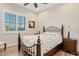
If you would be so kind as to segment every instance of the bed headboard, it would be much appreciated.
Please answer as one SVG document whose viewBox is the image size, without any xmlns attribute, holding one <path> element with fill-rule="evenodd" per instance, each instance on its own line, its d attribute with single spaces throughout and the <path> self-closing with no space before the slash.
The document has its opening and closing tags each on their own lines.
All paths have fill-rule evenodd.
<svg viewBox="0 0 79 59">
<path fill-rule="evenodd" d="M 54 26 L 50 26 L 46 28 L 45 29 L 45 25 L 43 28 L 43 32 L 61 32 L 61 28 L 60 30 L 59 28 Z"/>
<path fill-rule="evenodd" d="M 58 27 L 54 26 L 50 26 L 46 28 L 45 27 L 44 25 L 43 27 L 43 32 L 61 32 L 62 38 L 64 38 L 64 28 L 63 23 L 60 30 Z"/>
</svg>

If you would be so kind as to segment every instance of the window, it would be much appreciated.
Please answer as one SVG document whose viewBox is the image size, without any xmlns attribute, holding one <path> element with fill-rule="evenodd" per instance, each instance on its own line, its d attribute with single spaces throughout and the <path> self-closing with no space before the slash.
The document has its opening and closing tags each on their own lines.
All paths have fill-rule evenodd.
<svg viewBox="0 0 79 59">
<path fill-rule="evenodd" d="M 24 31 L 25 29 L 25 17 L 23 16 L 18 16 L 18 31 Z"/>
<path fill-rule="evenodd" d="M 16 31 L 16 15 L 8 13 L 5 13 L 5 31 Z"/>
<path fill-rule="evenodd" d="M 19 15 L 11 13 L 12 12 L 5 12 L 4 15 L 4 30 L 8 32 L 15 31 L 25 31 L 25 21 L 26 17 L 24 16 Z"/>
</svg>

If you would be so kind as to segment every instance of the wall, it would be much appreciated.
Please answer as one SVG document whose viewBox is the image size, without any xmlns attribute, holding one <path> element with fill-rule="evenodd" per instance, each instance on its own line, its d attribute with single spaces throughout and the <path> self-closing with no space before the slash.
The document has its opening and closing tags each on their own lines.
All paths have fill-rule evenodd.
<svg viewBox="0 0 79 59">
<path fill-rule="evenodd" d="M 17 43 L 17 34 L 19 33 L 3 33 L 3 29 L 2 26 L 3 28 L 2 22 L 3 24 L 3 17 L 2 13 L 3 15 L 3 10 L 7 10 L 12 11 L 18 13 L 20 13 L 26 16 L 27 16 L 27 18 L 26 23 L 27 21 L 26 26 L 26 32 L 20 34 L 23 35 L 30 35 L 36 33 L 38 28 L 37 23 L 38 25 L 37 16 L 36 18 L 37 14 L 36 13 L 25 9 L 19 6 L 12 4 L 0 4 L 0 41 L 6 41 L 8 46 L 16 45 Z M 34 20 L 36 22 L 35 29 L 29 29 L 28 26 L 28 20 Z"/>
<path fill-rule="evenodd" d="M 79 42 L 79 26 L 78 27 L 79 21 L 79 4 L 59 4 L 54 7 L 48 9 L 44 11 L 39 13 L 38 15 L 40 22 L 40 27 L 44 26 L 42 25 L 49 26 L 51 25 L 61 28 L 61 25 L 64 24 L 65 30 L 65 37 L 67 37 L 67 27 L 70 26 L 71 30 L 71 38 L 78 39 Z M 79 47 L 79 43 L 78 44 L 78 49 Z M 79 49 L 78 50 L 79 52 Z"/>
</svg>

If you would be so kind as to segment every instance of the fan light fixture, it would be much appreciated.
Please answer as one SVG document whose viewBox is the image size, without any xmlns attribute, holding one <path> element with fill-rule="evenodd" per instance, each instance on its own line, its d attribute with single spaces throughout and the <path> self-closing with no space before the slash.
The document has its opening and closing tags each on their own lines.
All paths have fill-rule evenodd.
<svg viewBox="0 0 79 59">
<path fill-rule="evenodd" d="M 33 3 L 35 8 L 38 10 L 39 9 L 38 4 L 39 3 Z M 29 4 L 31 3 L 25 3 L 24 6 L 28 5 Z M 48 4 L 46 3 L 40 3 L 43 4 Z"/>
</svg>

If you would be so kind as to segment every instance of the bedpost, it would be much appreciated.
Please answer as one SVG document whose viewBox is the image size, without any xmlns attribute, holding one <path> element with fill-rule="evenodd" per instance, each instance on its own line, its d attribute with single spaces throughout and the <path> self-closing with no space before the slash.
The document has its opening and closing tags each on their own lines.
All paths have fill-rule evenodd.
<svg viewBox="0 0 79 59">
<path fill-rule="evenodd" d="M 61 30 L 62 40 L 64 37 L 64 28 L 62 23 Z"/>
<path fill-rule="evenodd" d="M 43 32 L 45 32 L 45 26 L 43 26 Z"/>
<path fill-rule="evenodd" d="M 64 28 L 62 23 L 61 29 L 62 41 L 63 41 L 64 35 Z M 60 47 L 60 49 L 64 50 L 63 49 L 63 42 L 62 43 Z"/>
<path fill-rule="evenodd" d="M 36 47 L 37 51 L 36 49 L 36 54 L 37 56 L 41 56 L 41 45 L 40 40 L 40 36 L 38 36 L 37 45 Z"/>
<path fill-rule="evenodd" d="M 18 53 L 20 50 L 21 45 L 20 42 L 21 40 L 20 33 L 18 33 Z"/>
</svg>

